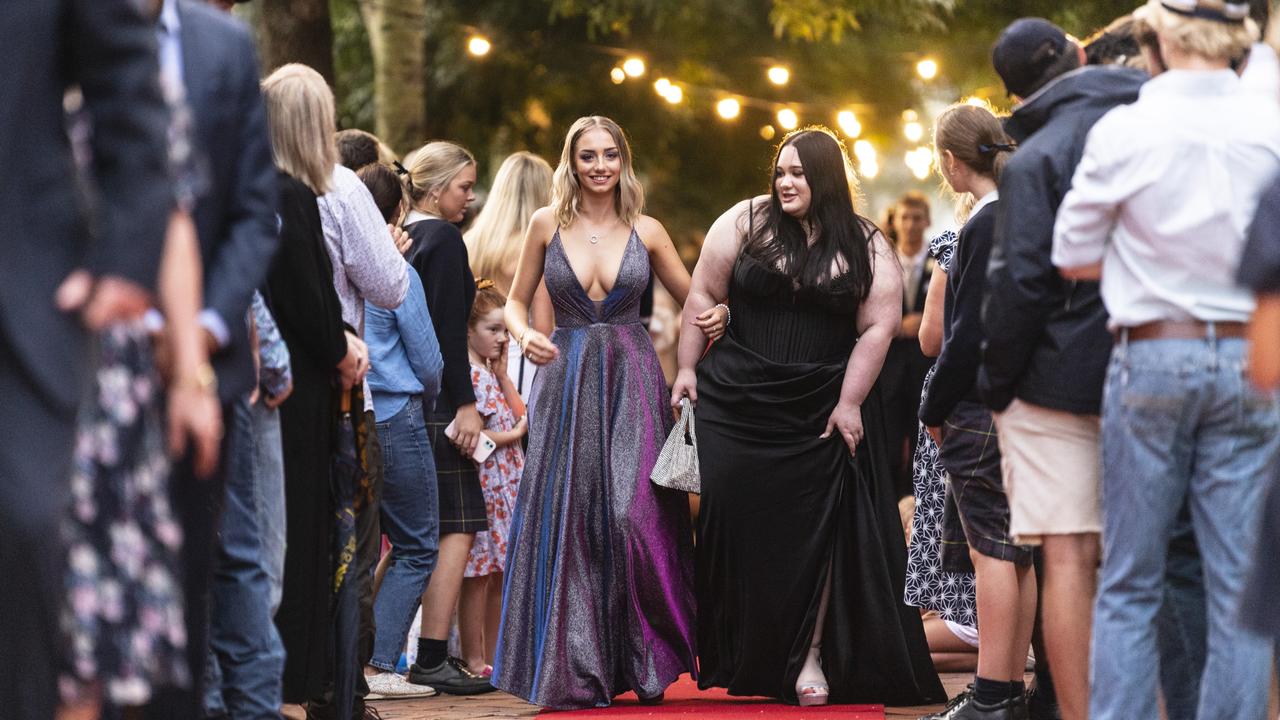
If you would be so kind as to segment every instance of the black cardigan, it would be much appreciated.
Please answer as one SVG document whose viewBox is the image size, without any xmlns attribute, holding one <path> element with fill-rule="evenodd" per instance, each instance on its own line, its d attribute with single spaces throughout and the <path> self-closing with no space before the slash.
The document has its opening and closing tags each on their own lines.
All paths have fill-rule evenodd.
<svg viewBox="0 0 1280 720">
<path fill-rule="evenodd" d="M 325 246 L 316 197 L 309 187 L 293 177 L 279 173 L 281 243 L 267 278 L 266 298 L 290 353 L 291 366 L 296 385 L 299 375 L 331 379 L 347 351 L 347 343 L 341 316 L 341 306 L 334 287 L 332 265 Z"/>
<path fill-rule="evenodd" d="M 996 202 L 983 207 L 968 220 L 959 233 L 954 261 L 947 282 L 943 324 L 943 345 L 929 389 L 921 404 L 919 415 L 921 421 L 928 427 L 940 426 L 961 401 L 982 402 L 975 386 L 982 359 L 983 332 L 982 319 L 982 304 L 986 281 L 986 272 L 995 233 Z"/>
<path fill-rule="evenodd" d="M 467 344 L 467 323 L 476 292 L 474 277 L 470 269 L 467 250 L 460 232 L 454 225 L 439 219 L 429 218 L 409 225 L 406 229 L 413 242 L 407 258 L 420 277 L 443 359 L 442 389 L 436 404 L 436 414 L 452 416 L 459 407 L 475 403 Z"/>
</svg>

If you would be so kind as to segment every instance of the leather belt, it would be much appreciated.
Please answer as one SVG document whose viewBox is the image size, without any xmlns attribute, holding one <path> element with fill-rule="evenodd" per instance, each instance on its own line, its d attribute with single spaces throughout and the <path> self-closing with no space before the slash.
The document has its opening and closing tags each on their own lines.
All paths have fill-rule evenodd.
<svg viewBox="0 0 1280 720">
<path fill-rule="evenodd" d="M 1237 321 L 1208 322 L 1202 321 L 1155 321 L 1136 326 L 1120 328 L 1116 331 L 1116 336 L 1121 339 L 1127 338 L 1130 342 L 1147 340 L 1170 339 L 1245 338 L 1247 327 L 1246 323 Z"/>
</svg>

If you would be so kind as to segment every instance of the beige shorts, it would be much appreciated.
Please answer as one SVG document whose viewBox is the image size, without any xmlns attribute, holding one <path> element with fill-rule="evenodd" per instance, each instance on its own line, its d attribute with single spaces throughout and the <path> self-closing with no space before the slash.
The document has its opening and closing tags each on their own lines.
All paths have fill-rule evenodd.
<svg viewBox="0 0 1280 720">
<path fill-rule="evenodd" d="M 1002 457 L 1002 476 L 1010 507 L 1010 535 L 1019 544 L 1040 545 L 1044 535 L 1101 533 L 1101 488 L 1100 422 L 1098 415 L 1080 415 L 1046 408 L 1015 399 L 1006 410 L 995 417 Z"/>
</svg>

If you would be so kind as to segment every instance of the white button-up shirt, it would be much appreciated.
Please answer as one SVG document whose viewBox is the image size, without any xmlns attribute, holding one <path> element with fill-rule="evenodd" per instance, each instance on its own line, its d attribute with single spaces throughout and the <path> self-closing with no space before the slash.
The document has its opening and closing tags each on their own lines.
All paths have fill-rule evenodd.
<svg viewBox="0 0 1280 720">
<path fill-rule="evenodd" d="M 363 334 L 365 300 L 385 309 L 396 309 L 405 298 L 410 285 L 408 274 L 411 270 L 399 252 L 370 192 L 354 172 L 341 165 L 335 165 L 329 192 L 317 198 L 325 243 L 332 264 L 335 289 L 340 301 L 343 321 Z M 372 397 L 366 376 L 364 386 L 365 410 L 373 410 Z"/>
<path fill-rule="evenodd" d="M 1215 71 L 1167 71 L 1146 83 L 1136 103 L 1111 110 L 1090 131 L 1082 159 L 1056 219 L 1052 260 L 1060 268 L 1079 268 L 1103 262 L 1101 293 L 1115 329 L 1161 320 L 1246 321 L 1255 307 L 1251 294 L 1233 282 L 1248 228 L 1261 193 L 1280 166 L 1280 106 L 1262 95 L 1243 91 L 1238 76 L 1230 70 Z"/>
</svg>

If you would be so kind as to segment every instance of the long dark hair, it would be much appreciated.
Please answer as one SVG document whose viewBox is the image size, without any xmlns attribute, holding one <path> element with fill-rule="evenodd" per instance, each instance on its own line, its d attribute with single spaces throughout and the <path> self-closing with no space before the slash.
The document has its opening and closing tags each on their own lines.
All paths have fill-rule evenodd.
<svg viewBox="0 0 1280 720">
<path fill-rule="evenodd" d="M 811 127 L 788 134 L 780 144 L 771 166 L 770 203 L 753 221 L 754 231 L 744 244 L 744 251 L 767 266 L 778 268 L 793 278 L 800 287 L 816 288 L 832 281 L 832 265 L 839 258 L 846 271 L 840 278 L 860 301 L 870 292 L 872 276 L 868 226 L 854 211 L 851 171 L 843 145 L 831 131 L 823 127 Z M 815 229 L 818 238 L 810 248 L 802 222 L 783 211 L 777 189 L 776 177 L 778 161 L 782 151 L 789 146 L 794 146 L 799 156 L 810 191 L 811 200 L 807 218 Z"/>
</svg>

